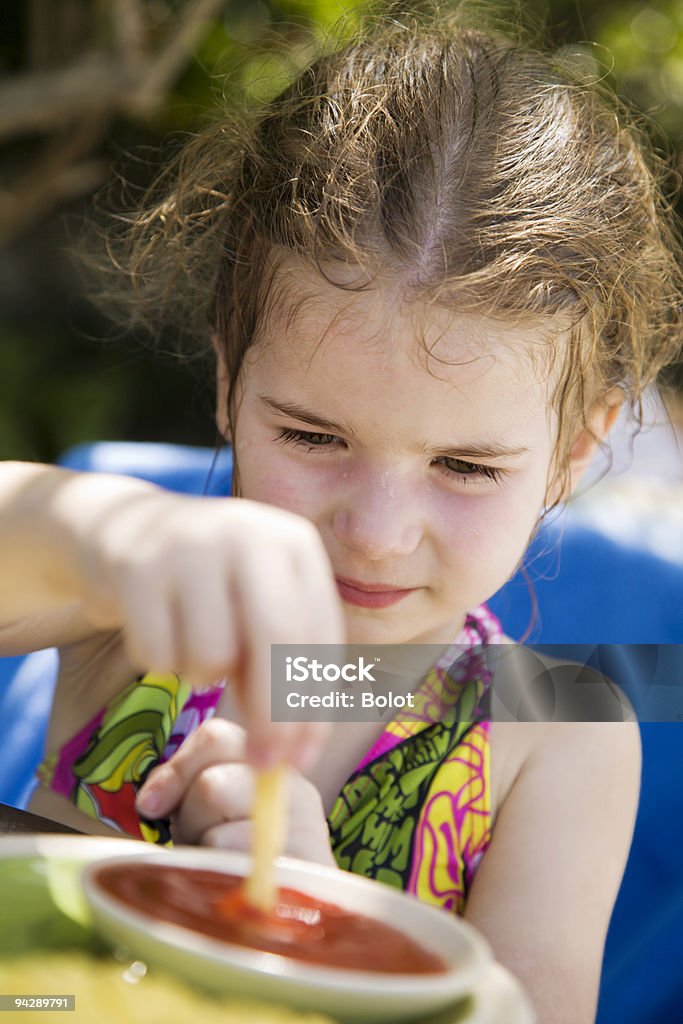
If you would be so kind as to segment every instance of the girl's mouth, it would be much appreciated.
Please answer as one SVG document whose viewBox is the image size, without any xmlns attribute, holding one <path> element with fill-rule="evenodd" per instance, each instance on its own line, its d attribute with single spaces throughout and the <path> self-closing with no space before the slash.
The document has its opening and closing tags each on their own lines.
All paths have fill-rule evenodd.
<svg viewBox="0 0 683 1024">
<path fill-rule="evenodd" d="M 357 581 L 350 581 L 336 576 L 337 587 L 341 597 L 346 602 L 357 606 L 369 608 L 380 608 L 387 607 L 396 603 L 414 591 L 415 588 L 399 589 L 389 584 L 368 584 Z"/>
</svg>

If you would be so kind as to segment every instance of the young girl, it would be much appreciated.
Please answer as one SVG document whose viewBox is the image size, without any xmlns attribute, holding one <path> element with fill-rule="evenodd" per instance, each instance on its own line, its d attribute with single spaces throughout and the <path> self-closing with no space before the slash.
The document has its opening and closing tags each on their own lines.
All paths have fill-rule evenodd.
<svg viewBox="0 0 683 1024">
<path fill-rule="evenodd" d="M 257 115 L 252 130 L 219 124 L 187 145 L 167 195 L 135 219 L 130 267 L 139 299 L 156 311 L 180 298 L 207 312 L 218 367 L 217 420 L 235 450 L 234 499 L 196 499 L 164 494 L 144 483 L 18 466 L 5 492 L 4 565 L 22 585 L 2 594 L 5 651 L 57 643 L 62 666 L 34 810 L 97 832 L 113 827 L 160 841 L 194 841 L 228 847 L 248 845 L 253 764 L 289 760 L 291 812 L 287 851 L 398 885 L 476 924 L 529 990 L 544 1024 L 586 1024 L 594 1018 L 604 936 L 627 855 L 637 800 L 640 746 L 634 724 L 492 722 L 486 710 L 490 679 L 480 648 L 506 639 L 483 603 L 514 572 L 545 511 L 569 495 L 625 398 L 632 402 L 678 350 L 680 279 L 667 208 L 637 134 L 579 66 L 448 21 L 404 24 L 379 27 L 311 65 L 288 90 Z M 440 681 L 462 647 L 451 704 L 437 720 L 334 724 L 318 761 L 323 727 L 269 722 L 270 643 L 338 643 L 435 644 L 443 655 L 420 684 L 423 693 Z M 175 672 L 200 684 L 225 676 L 235 685 L 192 694 Z M 195 286 L 212 291 L 202 308 Z"/>
</svg>

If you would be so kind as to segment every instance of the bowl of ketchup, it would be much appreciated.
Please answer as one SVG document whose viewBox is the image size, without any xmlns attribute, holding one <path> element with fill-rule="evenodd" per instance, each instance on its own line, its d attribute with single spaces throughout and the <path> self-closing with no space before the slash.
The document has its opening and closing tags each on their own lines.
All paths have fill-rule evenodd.
<svg viewBox="0 0 683 1024">
<path fill-rule="evenodd" d="M 398 889 L 335 869 L 286 858 L 276 860 L 277 901 L 273 911 L 265 914 L 250 907 L 244 896 L 244 880 L 250 869 L 250 857 L 241 853 L 188 847 L 99 861 L 88 866 L 83 873 L 84 890 L 96 923 L 112 941 L 126 946 L 132 954 L 216 992 L 263 998 L 305 1009 L 328 1013 L 340 1020 L 374 1022 L 419 1019 L 473 994 L 492 958 L 489 947 L 477 931 L 459 918 L 427 905 Z"/>
</svg>

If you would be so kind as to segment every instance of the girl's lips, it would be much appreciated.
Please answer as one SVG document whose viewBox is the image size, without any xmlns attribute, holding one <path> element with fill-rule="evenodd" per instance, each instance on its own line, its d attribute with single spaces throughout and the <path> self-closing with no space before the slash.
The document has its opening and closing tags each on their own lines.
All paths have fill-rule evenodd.
<svg viewBox="0 0 683 1024">
<path fill-rule="evenodd" d="M 343 600 L 357 606 L 371 608 L 380 608 L 387 607 L 396 603 L 412 592 L 415 588 L 405 589 L 393 589 L 387 584 L 367 584 L 353 583 L 337 577 L 336 581 L 339 593 Z"/>
</svg>

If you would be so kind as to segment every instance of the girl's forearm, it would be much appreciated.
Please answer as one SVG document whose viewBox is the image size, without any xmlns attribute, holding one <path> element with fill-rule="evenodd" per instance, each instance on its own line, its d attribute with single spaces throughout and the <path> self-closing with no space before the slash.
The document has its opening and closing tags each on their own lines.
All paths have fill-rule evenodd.
<svg viewBox="0 0 683 1024">
<path fill-rule="evenodd" d="M 79 473 L 36 463 L 4 462 L 0 471 L 0 626 L 9 626 L 29 617 L 75 605 L 87 606 L 89 592 L 95 581 L 89 578 L 89 544 L 107 516 L 119 510 L 123 504 L 154 492 L 152 485 L 122 477 Z"/>
</svg>

